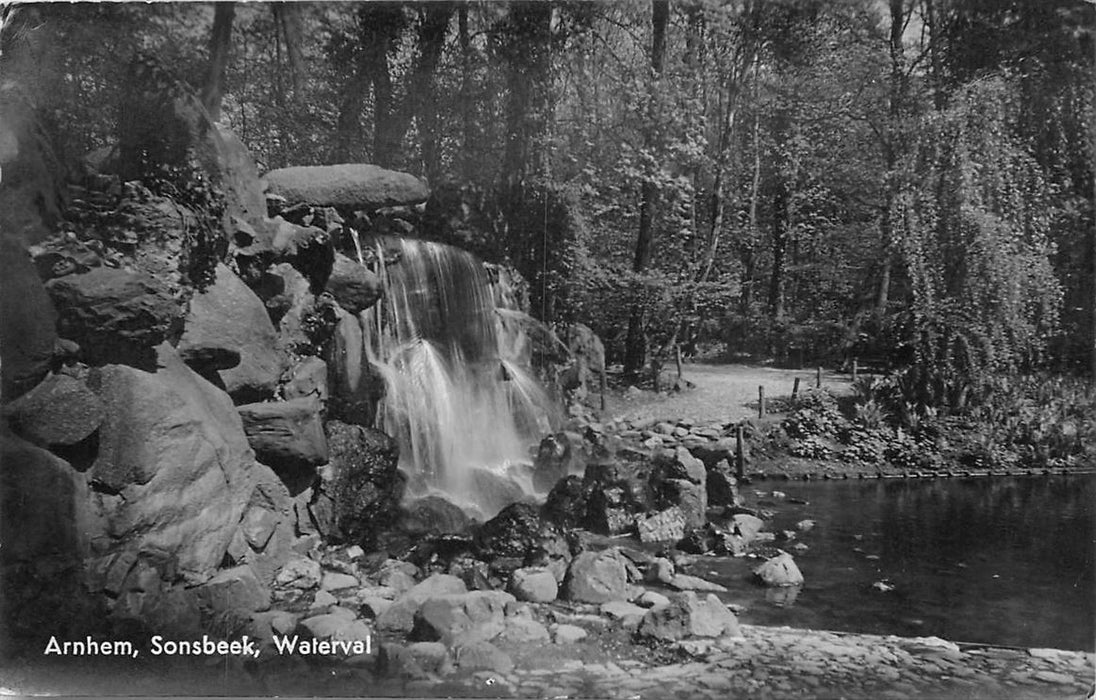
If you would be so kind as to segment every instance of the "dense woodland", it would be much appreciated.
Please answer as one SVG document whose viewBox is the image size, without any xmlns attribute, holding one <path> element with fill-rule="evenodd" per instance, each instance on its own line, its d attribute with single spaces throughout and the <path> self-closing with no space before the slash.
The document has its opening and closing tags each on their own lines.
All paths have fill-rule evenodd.
<svg viewBox="0 0 1096 700">
<path fill-rule="evenodd" d="M 903 372 L 902 393 L 925 404 L 963 404 L 996 374 L 1041 368 L 1074 373 L 1096 371 L 1094 177 L 1096 122 L 1093 117 L 1096 8 L 1079 0 L 654 0 L 650 2 L 194 3 L 48 5 L 9 15 L 6 32 L 39 32 L 46 50 L 34 64 L 37 104 L 66 154 L 83 154 L 115 143 L 138 61 L 156 60 L 201 95 L 212 116 L 232 125 L 264 170 L 290 165 L 369 162 L 423 176 L 436 193 L 422 234 L 457 242 L 488 259 L 513 263 L 530 283 L 531 313 L 547 323 L 586 322 L 630 376 L 667 361 L 677 350 L 837 363 L 850 357 L 881 358 Z"/>
</svg>

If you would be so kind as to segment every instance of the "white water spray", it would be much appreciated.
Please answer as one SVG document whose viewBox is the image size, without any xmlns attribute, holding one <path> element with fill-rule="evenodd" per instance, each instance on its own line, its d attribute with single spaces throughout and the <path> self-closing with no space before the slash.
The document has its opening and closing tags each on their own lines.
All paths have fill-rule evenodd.
<svg viewBox="0 0 1096 700">
<path fill-rule="evenodd" d="M 530 343 L 509 290 L 497 283 L 493 285 L 483 263 L 467 252 L 437 243 L 406 239 L 386 239 L 376 242 L 377 270 L 384 284 L 385 296 L 374 308 L 362 313 L 368 360 L 385 381 L 386 393 L 378 412 L 378 427 L 398 439 L 403 467 L 459 499 L 477 502 L 470 472 L 477 467 L 500 471 L 512 464 L 529 461 L 528 447 L 550 428 L 551 401 L 529 369 Z M 355 236 L 360 263 L 365 264 L 362 246 Z M 394 251 L 394 261 L 385 259 L 385 246 Z"/>
</svg>

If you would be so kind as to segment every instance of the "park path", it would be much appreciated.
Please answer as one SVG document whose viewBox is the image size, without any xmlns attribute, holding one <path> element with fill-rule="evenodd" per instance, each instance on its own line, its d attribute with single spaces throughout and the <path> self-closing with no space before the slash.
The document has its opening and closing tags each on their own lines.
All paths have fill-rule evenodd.
<svg viewBox="0 0 1096 700">
<path fill-rule="evenodd" d="M 688 418 L 698 423 L 737 421 L 757 415 L 758 387 L 764 385 L 766 397 L 790 397 L 796 376 L 801 378 L 801 392 L 815 385 L 817 371 L 812 368 L 802 369 L 781 369 L 756 365 L 732 364 L 696 364 L 686 363 L 683 368 L 684 377 L 696 385 L 694 389 L 668 395 L 654 393 L 650 391 L 614 393 L 608 398 L 606 414 L 608 418 L 631 420 Z M 849 375 L 823 370 L 822 386 L 839 395 L 852 392 Z"/>
</svg>

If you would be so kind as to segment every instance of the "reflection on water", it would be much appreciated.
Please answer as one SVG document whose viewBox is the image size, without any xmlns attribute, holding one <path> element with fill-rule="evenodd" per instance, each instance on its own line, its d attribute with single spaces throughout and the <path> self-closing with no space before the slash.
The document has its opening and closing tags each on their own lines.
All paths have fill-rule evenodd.
<svg viewBox="0 0 1096 700">
<path fill-rule="evenodd" d="M 1096 611 L 1094 573 L 1096 542 L 1096 478 L 1070 477 L 904 481 L 827 482 L 778 485 L 788 497 L 806 500 L 807 505 L 779 501 L 773 531 L 795 530 L 795 523 L 809 517 L 818 525 L 797 538 L 810 549 L 793 553 L 807 583 L 796 592 L 768 592 L 747 582 L 756 559 L 717 560 L 709 566 L 731 590 L 724 599 L 748 607 L 741 617 L 743 622 L 914 636 L 935 635 L 958 641 L 1089 650 L 1096 648 Z"/>
</svg>

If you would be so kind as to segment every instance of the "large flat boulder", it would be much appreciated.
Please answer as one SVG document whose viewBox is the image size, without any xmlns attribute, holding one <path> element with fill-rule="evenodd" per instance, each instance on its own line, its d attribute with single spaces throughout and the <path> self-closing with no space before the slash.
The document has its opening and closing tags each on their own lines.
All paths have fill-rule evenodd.
<svg viewBox="0 0 1096 700">
<path fill-rule="evenodd" d="M 323 166 L 296 166 L 269 171 L 265 176 L 270 193 L 282 196 L 291 204 L 303 203 L 313 205 L 343 207 L 369 211 L 392 206 L 411 205 L 425 202 L 429 196 L 429 189 L 424 182 L 410 174 L 389 170 L 370 164 L 340 164 Z"/>
<path fill-rule="evenodd" d="M 240 404 L 258 401 L 272 396 L 285 367 L 284 357 L 277 349 L 277 335 L 263 302 L 228 266 L 217 265 L 214 283 L 193 297 L 178 346 L 179 355 L 189 364 L 199 369 L 215 369 L 229 394 Z M 239 356 L 238 365 L 225 367 L 219 358 Z"/>
</svg>

